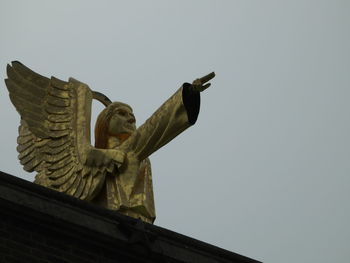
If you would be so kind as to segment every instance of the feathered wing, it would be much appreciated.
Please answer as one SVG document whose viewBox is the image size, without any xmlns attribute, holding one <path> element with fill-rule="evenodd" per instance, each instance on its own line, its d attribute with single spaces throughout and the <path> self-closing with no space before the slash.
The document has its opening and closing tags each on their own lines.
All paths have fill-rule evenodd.
<svg viewBox="0 0 350 263">
<path fill-rule="evenodd" d="M 49 79 L 34 72 L 19 62 L 15 61 L 7 67 L 8 79 L 5 80 L 9 93 L 12 102 L 21 116 L 21 124 L 19 128 L 18 145 L 19 159 L 25 170 L 29 172 L 37 171 L 35 183 L 60 191 L 84 200 L 90 200 L 96 195 L 103 185 L 106 172 L 112 173 L 124 160 L 124 154 L 115 150 L 101 150 L 92 147 L 90 143 L 90 127 L 92 92 L 87 85 L 70 78 L 68 82 L 62 81 L 53 77 Z"/>
</svg>

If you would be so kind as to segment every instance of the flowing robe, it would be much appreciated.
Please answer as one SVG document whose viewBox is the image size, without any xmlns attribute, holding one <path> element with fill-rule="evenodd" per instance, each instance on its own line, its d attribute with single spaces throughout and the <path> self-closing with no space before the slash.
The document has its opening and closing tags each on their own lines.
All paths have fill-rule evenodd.
<svg viewBox="0 0 350 263">
<path fill-rule="evenodd" d="M 117 210 L 122 213 L 142 220 L 151 223 L 155 220 L 155 210 L 152 181 L 151 166 L 148 156 L 166 144 L 190 126 L 196 122 L 199 113 L 200 101 L 200 93 L 192 90 L 190 84 L 186 83 L 172 96 L 142 125 L 133 132 L 130 137 L 115 149 L 123 151 L 126 155 L 126 161 L 119 169 L 117 174 L 109 174 L 106 176 L 105 183 L 99 195 L 92 201 L 100 204 L 110 209 Z"/>
</svg>

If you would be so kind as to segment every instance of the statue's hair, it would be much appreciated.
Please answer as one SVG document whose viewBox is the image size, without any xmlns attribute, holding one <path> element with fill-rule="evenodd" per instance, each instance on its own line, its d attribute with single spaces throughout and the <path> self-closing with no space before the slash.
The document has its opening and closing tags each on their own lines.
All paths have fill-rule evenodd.
<svg viewBox="0 0 350 263">
<path fill-rule="evenodd" d="M 108 132 L 109 125 L 111 117 L 115 114 L 115 109 L 119 107 L 120 106 L 126 106 L 130 108 L 132 108 L 130 106 L 124 103 L 120 102 L 113 102 L 100 113 L 97 118 L 95 126 L 95 147 L 98 148 L 105 149 L 107 148 L 108 140 L 109 133 Z"/>
</svg>

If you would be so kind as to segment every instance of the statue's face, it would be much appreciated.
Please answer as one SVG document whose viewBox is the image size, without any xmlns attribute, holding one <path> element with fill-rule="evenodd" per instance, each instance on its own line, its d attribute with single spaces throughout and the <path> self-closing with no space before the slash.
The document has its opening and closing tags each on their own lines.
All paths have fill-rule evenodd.
<svg viewBox="0 0 350 263">
<path fill-rule="evenodd" d="M 136 130 L 136 120 L 131 108 L 126 105 L 119 105 L 113 110 L 113 114 L 109 122 L 109 125 L 108 130 L 110 134 L 116 135 L 126 133 L 131 133 Z"/>
</svg>

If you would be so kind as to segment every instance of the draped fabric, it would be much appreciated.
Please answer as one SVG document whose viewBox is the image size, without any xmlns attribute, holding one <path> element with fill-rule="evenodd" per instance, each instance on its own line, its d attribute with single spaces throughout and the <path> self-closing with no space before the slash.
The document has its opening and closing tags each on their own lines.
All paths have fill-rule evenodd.
<svg viewBox="0 0 350 263">
<path fill-rule="evenodd" d="M 152 181 L 151 165 L 148 157 L 154 152 L 166 144 L 190 126 L 195 123 L 199 112 L 200 102 L 200 97 L 199 92 L 192 91 L 190 84 L 186 83 L 172 96 L 142 125 L 125 141 L 117 148 L 126 154 L 126 164 L 119 168 L 118 174 L 107 174 L 104 187 L 94 201 L 114 210 L 119 210 L 120 212 L 130 216 L 142 219 L 144 221 L 151 223 L 156 219 L 155 210 Z"/>
</svg>

